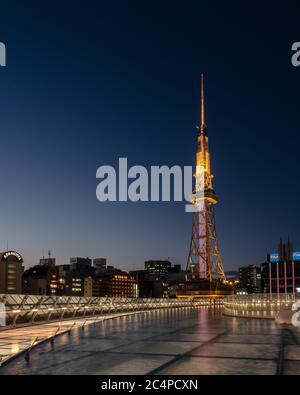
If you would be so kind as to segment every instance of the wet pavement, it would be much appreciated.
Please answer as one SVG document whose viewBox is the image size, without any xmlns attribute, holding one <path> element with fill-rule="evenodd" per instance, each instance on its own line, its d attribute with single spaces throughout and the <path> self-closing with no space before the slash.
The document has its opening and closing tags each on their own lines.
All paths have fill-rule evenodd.
<svg viewBox="0 0 300 395">
<path fill-rule="evenodd" d="M 79 328 L 73 329 L 70 335 L 66 334 L 57 337 L 53 346 L 49 342 L 36 346 L 30 353 L 30 361 L 26 362 L 23 354 L 0 368 L 0 374 L 109 374 L 113 375 L 122 374 L 196 374 L 300 374 L 300 329 L 289 326 L 277 326 L 273 320 L 225 317 L 220 308 L 184 308 L 153 311 L 141 314 L 122 317 L 88 326 L 83 330 Z"/>
<path fill-rule="evenodd" d="M 17 355 L 30 349 L 38 344 L 56 336 L 75 329 L 76 327 L 80 328 L 103 320 L 112 319 L 116 317 L 134 314 L 139 314 L 140 312 L 133 313 L 131 312 L 117 313 L 107 314 L 99 316 L 76 318 L 57 321 L 39 323 L 34 325 L 11 328 L 5 328 L 0 330 L 0 367 L 9 360 Z"/>
</svg>

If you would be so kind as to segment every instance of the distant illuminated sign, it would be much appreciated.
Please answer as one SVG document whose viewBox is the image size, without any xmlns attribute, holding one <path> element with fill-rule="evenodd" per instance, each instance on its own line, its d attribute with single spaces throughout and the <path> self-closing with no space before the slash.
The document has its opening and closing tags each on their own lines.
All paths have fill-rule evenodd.
<svg viewBox="0 0 300 395">
<path fill-rule="evenodd" d="M 271 263 L 275 262 L 279 262 L 279 254 L 277 253 L 271 253 L 270 256 L 270 261 Z M 300 261 L 300 251 L 297 251 L 293 252 L 293 260 L 296 261 Z"/>
<path fill-rule="evenodd" d="M 14 251 L 9 251 L 5 252 L 2 256 L 2 261 L 7 261 L 9 257 L 13 256 L 14 257 L 16 258 L 18 262 L 22 263 L 23 262 L 23 258 L 22 257 L 18 252 Z"/>
<path fill-rule="evenodd" d="M 270 256 L 270 262 L 278 262 L 279 260 L 279 254 L 277 253 L 271 253 Z"/>
<path fill-rule="evenodd" d="M 300 251 L 295 252 L 293 254 L 293 258 L 295 261 L 299 261 L 300 259 Z"/>
</svg>

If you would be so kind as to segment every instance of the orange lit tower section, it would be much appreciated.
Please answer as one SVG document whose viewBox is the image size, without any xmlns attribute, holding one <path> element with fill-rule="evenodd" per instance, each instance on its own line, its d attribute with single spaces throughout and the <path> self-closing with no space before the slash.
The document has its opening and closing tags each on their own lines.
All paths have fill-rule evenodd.
<svg viewBox="0 0 300 395">
<path fill-rule="evenodd" d="M 207 127 L 205 123 L 204 100 L 204 82 L 202 73 L 201 78 L 201 125 L 197 126 L 198 132 L 198 147 L 196 157 L 196 167 L 194 192 L 191 198 L 193 205 L 193 215 L 192 234 L 187 265 L 187 269 L 189 273 L 189 280 L 193 281 L 202 280 L 207 284 L 211 284 L 216 280 L 220 282 L 226 281 L 217 239 L 214 212 L 214 205 L 218 203 L 218 199 L 212 184 L 213 175 L 211 174 L 210 159 L 210 155 L 208 141 Z"/>
</svg>

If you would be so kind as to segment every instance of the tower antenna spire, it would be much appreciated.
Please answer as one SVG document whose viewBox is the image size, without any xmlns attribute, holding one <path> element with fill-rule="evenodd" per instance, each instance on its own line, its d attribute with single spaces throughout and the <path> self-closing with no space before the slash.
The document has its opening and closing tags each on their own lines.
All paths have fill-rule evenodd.
<svg viewBox="0 0 300 395">
<path fill-rule="evenodd" d="M 214 205 L 218 204 L 218 199 L 213 187 L 211 170 L 210 165 L 210 154 L 208 146 L 208 142 L 207 127 L 205 123 L 204 104 L 204 77 L 201 73 L 201 99 L 200 110 L 201 114 L 200 127 L 200 134 L 197 136 L 198 146 L 196 157 L 196 176 L 195 188 L 196 192 L 193 196 L 192 203 L 196 205 L 193 217 L 192 234 L 190 248 L 187 265 L 187 269 L 191 280 L 204 280 L 210 284 L 219 285 L 219 281 L 226 280 L 217 238 L 214 213 Z"/>
<path fill-rule="evenodd" d="M 205 124 L 205 118 L 204 101 L 204 76 L 202 72 L 201 77 L 201 132 L 205 131 L 204 130 Z"/>
</svg>

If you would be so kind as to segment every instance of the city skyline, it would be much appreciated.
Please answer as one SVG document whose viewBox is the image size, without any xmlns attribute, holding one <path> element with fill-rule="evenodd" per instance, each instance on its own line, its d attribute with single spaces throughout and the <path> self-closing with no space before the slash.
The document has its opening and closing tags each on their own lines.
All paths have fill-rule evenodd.
<svg viewBox="0 0 300 395">
<path fill-rule="evenodd" d="M 166 4 L 161 6 L 160 15 L 141 6 L 120 8 L 118 13 L 109 5 L 94 6 L 93 11 L 83 10 L 75 3 L 71 9 L 61 4 L 59 14 L 48 6 L 46 15 L 38 5 L 33 10 L 21 5 L 18 14 L 6 4 L 0 17 L 0 38 L 7 46 L 7 66 L 0 69 L 0 103 L 2 150 L 0 173 L 2 181 L 0 249 L 4 252 L 8 240 L 9 249 L 21 252 L 27 268 L 37 263 L 44 251 L 51 250 L 58 263 L 68 263 L 71 256 L 107 257 L 109 264 L 128 270 L 139 269 L 147 259 L 168 259 L 184 268 L 187 262 L 192 216 L 183 210 L 184 202 L 130 203 L 98 203 L 95 194 L 97 183 L 95 173 L 99 164 L 115 165 L 119 157 L 126 156 L 131 165 L 194 165 L 197 131 L 194 126 L 199 120 L 199 77 L 203 70 L 206 80 L 206 110 L 212 156 L 212 173 L 216 175 L 214 183 L 220 199 L 216 212 L 218 237 L 225 270 L 263 262 L 267 254 L 275 249 L 281 236 L 293 240 L 295 249 L 299 249 L 297 159 L 299 139 L 298 126 L 298 112 L 300 73 L 290 62 L 291 37 L 297 38 L 297 24 L 290 21 L 288 28 L 279 32 L 273 27 L 287 17 L 280 9 L 265 9 L 245 22 L 242 12 L 237 20 L 231 10 L 226 10 L 224 20 L 209 7 L 193 5 L 182 13 Z M 204 16 L 200 35 L 196 24 L 199 13 Z M 171 29 L 166 29 L 164 23 L 167 16 L 174 21 Z M 21 23 L 18 31 L 8 23 L 11 19 Z M 216 24 L 214 29 L 208 22 L 213 14 Z M 254 21 L 255 28 L 249 36 L 249 25 Z M 27 36 L 22 35 L 22 28 L 27 28 Z M 56 19 L 56 31 L 50 29 Z M 114 25 L 107 23 L 114 15 Z M 217 45 L 222 34 L 222 45 Z M 235 36 L 239 27 L 240 37 Z"/>
<path fill-rule="evenodd" d="M 50 384 L 57 389 L 55 376 L 65 377 L 69 391 L 79 391 L 78 380 L 87 391 L 201 390 L 205 377 L 300 375 L 300 315 L 299 146 L 300 60 L 299 3 L 287 1 L 283 4 L 189 1 L 184 2 L 127 0 L 21 1 L 2 0 L 0 10 L 0 181 L 0 374 L 20 387 L 17 376 L 51 376 Z"/>
</svg>

